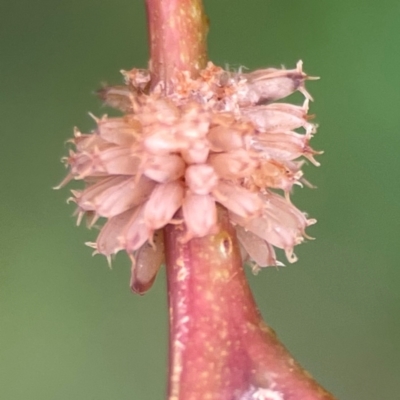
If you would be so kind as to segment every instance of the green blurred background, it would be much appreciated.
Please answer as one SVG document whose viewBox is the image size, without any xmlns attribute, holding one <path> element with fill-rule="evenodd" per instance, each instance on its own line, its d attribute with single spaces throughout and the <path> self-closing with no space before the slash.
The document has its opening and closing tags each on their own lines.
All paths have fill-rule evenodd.
<svg viewBox="0 0 400 400">
<path fill-rule="evenodd" d="M 129 293 L 129 263 L 123 255 L 118 257 L 111 272 L 101 256 L 91 257 L 91 251 L 82 244 L 94 238 L 95 233 L 75 226 L 71 207 L 64 204 L 69 190 L 50 190 L 66 173 L 59 161 L 66 149 L 63 144 L 77 124 L 83 131 L 94 126 L 86 112 L 107 113 L 92 93 L 102 82 L 121 83 L 120 69 L 147 66 L 147 48 L 144 7 L 142 0 L 24 0 L 0 2 L 0 111 L 1 115 L 0 152 L 1 195 L 0 210 L 0 400 L 155 400 L 164 398 L 166 377 L 167 316 L 164 271 L 160 275 L 153 290 L 142 298 Z M 302 58 L 307 72 L 323 78 L 307 85 L 316 100 L 311 109 L 321 126 L 312 147 L 325 150 L 320 168 L 306 166 L 306 175 L 319 189 L 295 189 L 294 202 L 320 222 L 308 231 L 318 239 L 297 249 L 301 261 L 282 270 L 266 269 L 250 280 L 263 315 L 298 360 L 340 400 L 395 400 L 400 398 L 400 279 L 399 256 L 400 212 L 399 208 L 400 180 L 400 2 L 396 0 L 303 0 L 206 0 L 205 5 L 211 21 L 209 40 L 210 57 L 216 64 L 250 68 L 285 65 L 292 68 Z"/>
</svg>

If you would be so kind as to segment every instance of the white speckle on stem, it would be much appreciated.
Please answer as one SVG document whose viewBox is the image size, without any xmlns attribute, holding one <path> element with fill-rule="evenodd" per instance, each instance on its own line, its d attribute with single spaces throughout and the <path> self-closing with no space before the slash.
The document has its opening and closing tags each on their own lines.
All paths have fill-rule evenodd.
<svg viewBox="0 0 400 400">
<path fill-rule="evenodd" d="M 284 400 L 283 396 L 280 392 L 269 389 L 259 389 L 252 395 L 252 399 L 257 400 Z"/>
</svg>

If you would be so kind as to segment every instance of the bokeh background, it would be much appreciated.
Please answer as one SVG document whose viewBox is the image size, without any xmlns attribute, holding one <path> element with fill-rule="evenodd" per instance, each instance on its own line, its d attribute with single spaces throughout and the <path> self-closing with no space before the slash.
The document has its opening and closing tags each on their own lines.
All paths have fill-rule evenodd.
<svg viewBox="0 0 400 400">
<path fill-rule="evenodd" d="M 59 160 L 67 150 L 63 144 L 76 124 L 84 131 L 94 127 L 86 112 L 106 113 L 92 92 L 103 82 L 122 83 L 119 70 L 146 66 L 148 56 L 144 8 L 142 0 L 24 0 L 0 1 L 0 194 L 0 400 L 163 400 L 166 380 L 167 315 L 164 271 L 160 274 L 154 288 L 144 297 L 133 296 L 128 288 L 129 262 L 123 255 L 118 257 L 111 272 L 102 256 L 91 257 L 91 251 L 82 244 L 94 238 L 95 233 L 74 226 L 73 206 L 65 204 L 69 189 L 51 191 L 66 173 Z M 210 58 L 217 64 L 233 67 L 293 66 L 302 58 L 307 72 L 323 78 L 307 85 L 316 100 L 311 109 L 321 126 L 312 147 L 325 150 L 320 168 L 306 167 L 307 176 L 319 189 L 295 189 L 294 203 L 320 221 L 308 231 L 318 239 L 298 248 L 299 262 L 279 270 L 271 268 L 249 278 L 262 313 L 297 359 L 340 400 L 395 400 L 400 398 L 400 281 L 399 254 L 400 214 L 399 206 L 400 184 L 400 2 L 396 0 L 302 0 L 205 0 L 205 5 L 212 24 L 209 39 Z"/>
</svg>

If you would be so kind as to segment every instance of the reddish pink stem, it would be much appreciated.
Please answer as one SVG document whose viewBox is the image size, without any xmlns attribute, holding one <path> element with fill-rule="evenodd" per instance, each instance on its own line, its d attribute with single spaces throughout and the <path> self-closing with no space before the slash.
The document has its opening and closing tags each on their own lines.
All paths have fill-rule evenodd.
<svg viewBox="0 0 400 400">
<path fill-rule="evenodd" d="M 148 26 L 150 46 L 150 69 L 153 75 L 153 83 L 159 81 L 163 81 L 168 85 L 169 81 L 175 70 L 184 71 L 189 71 L 193 76 L 198 71 L 205 66 L 207 60 L 206 41 L 206 36 L 208 29 L 208 21 L 203 9 L 202 0 L 146 0 L 146 5 L 148 20 Z"/>
<path fill-rule="evenodd" d="M 202 399 L 229 400 L 242 400 L 256 398 L 264 399 L 299 400 L 333 400 L 332 396 L 317 384 L 293 359 L 277 338 L 275 334 L 262 320 L 255 303 L 244 274 L 237 239 L 225 211 L 220 210 L 221 232 L 216 235 L 192 240 L 185 244 L 180 243 L 184 233 L 182 226 L 168 226 L 166 230 L 167 271 L 170 312 L 170 367 L 169 400 L 198 400 Z M 260 397 L 251 397 L 258 393 Z"/>
<path fill-rule="evenodd" d="M 252 399 L 267 400 L 335 400 L 332 396 L 317 384 L 293 359 L 276 337 L 274 333 L 261 319 L 244 274 L 237 238 L 225 210 L 219 209 L 221 229 L 220 234 L 192 240 L 186 243 L 182 241 L 185 231 L 183 225 L 170 225 L 164 230 L 170 317 L 169 379 L 168 400 L 248 400 Z M 187 71 L 193 76 L 206 64 L 206 45 L 207 19 L 204 14 L 201 0 L 146 0 L 148 17 L 151 61 L 152 86 L 161 80 L 168 91 L 174 90 L 169 81 L 176 70 Z"/>
</svg>

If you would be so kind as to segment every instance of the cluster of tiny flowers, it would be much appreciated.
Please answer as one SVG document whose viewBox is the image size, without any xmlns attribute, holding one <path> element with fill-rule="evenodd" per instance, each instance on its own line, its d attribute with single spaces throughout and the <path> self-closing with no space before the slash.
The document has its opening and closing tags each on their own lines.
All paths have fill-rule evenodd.
<svg viewBox="0 0 400 400">
<path fill-rule="evenodd" d="M 124 73 L 126 86 L 104 87 L 99 93 L 105 103 L 124 112 L 124 116 L 115 118 L 104 117 L 95 119 L 97 126 L 93 132 L 84 134 L 76 130 L 72 141 L 74 148 L 64 160 L 70 171 L 60 187 L 72 179 L 84 181 L 84 190 L 73 190 L 71 200 L 77 204 L 78 223 L 85 214 L 90 227 L 101 217 L 107 219 L 95 243 L 88 244 L 108 258 L 122 250 L 126 251 L 134 263 L 138 280 L 147 281 L 152 279 L 153 273 L 163 261 L 162 228 L 171 223 L 185 223 L 185 241 L 215 233 L 219 230 L 217 205 L 225 207 L 236 230 L 244 257 L 252 261 L 255 268 L 280 265 L 276 258 L 274 247 L 283 249 L 289 262 L 297 261 L 292 248 L 304 240 L 306 227 L 315 222 L 294 206 L 288 197 L 293 185 L 305 183 L 301 169 L 305 158 L 318 165 L 313 156 L 317 153 L 308 144 L 316 129 L 307 114 L 310 97 L 304 86 L 305 80 L 310 79 L 302 70 L 302 63 L 292 70 L 270 68 L 247 73 L 227 71 L 210 63 L 195 79 L 184 73 L 177 73 L 167 89 L 160 83 L 153 87 L 149 71 L 135 69 Z M 306 97 L 302 106 L 275 101 L 283 98 L 298 90 Z"/>
</svg>

